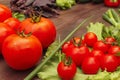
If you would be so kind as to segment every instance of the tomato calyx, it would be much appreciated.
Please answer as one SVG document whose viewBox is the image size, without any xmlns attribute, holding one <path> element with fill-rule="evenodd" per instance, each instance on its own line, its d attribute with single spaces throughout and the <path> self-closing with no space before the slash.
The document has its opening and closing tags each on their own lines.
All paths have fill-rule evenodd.
<svg viewBox="0 0 120 80">
<path fill-rule="evenodd" d="M 32 35 L 32 32 L 30 32 L 26 34 L 25 31 L 26 30 L 21 30 L 23 31 L 18 31 L 17 34 L 22 37 L 28 37 Z"/>
<path fill-rule="evenodd" d="M 37 23 L 40 22 L 42 15 L 41 16 L 42 12 L 39 13 L 41 14 L 35 14 L 34 12 L 30 12 L 32 13 L 30 14 L 31 16 L 32 21 L 31 19 L 32 24 L 33 23 Z"/>
<path fill-rule="evenodd" d="M 72 58 L 70 57 L 64 57 L 63 62 L 65 66 L 70 66 L 72 63 Z"/>
<path fill-rule="evenodd" d="M 82 43 L 82 42 L 81 38 L 77 37 L 73 37 L 72 40 L 73 44 L 77 47 L 79 47 Z"/>
</svg>

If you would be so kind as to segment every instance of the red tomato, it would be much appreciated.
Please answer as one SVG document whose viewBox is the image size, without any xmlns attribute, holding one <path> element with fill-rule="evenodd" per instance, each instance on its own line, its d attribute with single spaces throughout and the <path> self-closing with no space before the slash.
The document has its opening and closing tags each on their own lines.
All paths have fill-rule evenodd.
<svg viewBox="0 0 120 80">
<path fill-rule="evenodd" d="M 12 13 L 10 9 L 11 8 L 9 8 L 6 6 L 2 4 L 0 4 L 0 22 L 2 22 L 7 19 L 7 18 L 12 17 Z"/>
<path fill-rule="evenodd" d="M 105 39 L 105 43 L 108 45 L 109 49 L 112 45 L 113 44 L 116 42 L 115 38 L 111 37 L 106 37 Z"/>
<path fill-rule="evenodd" d="M 119 66 L 120 64 L 120 56 L 118 56 L 116 55 L 120 54 L 120 47 L 118 46 L 111 46 L 108 51 L 108 54 L 113 54 L 111 55 L 117 56 L 117 57 L 119 61 Z"/>
<path fill-rule="evenodd" d="M 41 42 L 44 49 L 46 48 L 55 40 L 56 36 L 56 30 L 54 25 L 52 21 L 49 19 L 41 17 L 40 21 L 35 23 L 34 21 L 33 23 L 31 18 L 28 18 L 21 22 L 23 23 L 20 24 L 21 30 L 25 30 L 26 33 L 32 32 L 32 34 L 38 38 Z"/>
<path fill-rule="evenodd" d="M 97 42 L 98 39 L 95 33 L 91 32 L 87 32 L 84 36 L 84 42 L 89 46 L 93 46 L 95 42 Z"/>
<path fill-rule="evenodd" d="M 107 44 L 106 44 L 102 41 L 98 41 L 94 44 L 93 49 L 97 49 L 103 51 L 105 54 L 108 50 L 108 48 Z"/>
<path fill-rule="evenodd" d="M 71 49 L 75 47 L 73 43 L 69 41 L 65 42 L 62 46 L 62 52 L 66 54 L 67 56 L 67 52 L 71 50 Z"/>
<path fill-rule="evenodd" d="M 68 56 L 70 56 L 77 66 L 81 66 L 81 64 L 85 57 L 87 57 L 89 55 L 89 51 L 88 47 L 84 46 L 79 46 L 81 47 L 76 47 L 72 48 L 67 52 Z"/>
<path fill-rule="evenodd" d="M 74 77 L 77 70 L 75 63 L 74 62 L 70 63 L 72 64 L 66 65 L 63 61 L 59 63 L 57 69 L 58 74 L 60 77 L 61 78 L 64 80 L 72 80 L 73 76 Z"/>
<path fill-rule="evenodd" d="M 90 55 L 95 57 L 100 60 L 100 59 L 104 54 L 101 50 L 97 50 L 93 49 L 90 54 Z"/>
<path fill-rule="evenodd" d="M 1 50 L 4 39 L 8 36 L 14 33 L 15 33 L 9 26 L 4 23 L 0 23 L 0 52 L 1 54 Z"/>
<path fill-rule="evenodd" d="M 13 30 L 17 31 L 19 28 L 20 23 L 21 23 L 18 19 L 11 17 L 7 19 L 3 22 L 6 24 L 10 26 Z"/>
<path fill-rule="evenodd" d="M 90 56 L 88 57 L 87 57 L 83 60 L 81 68 L 83 72 L 83 73 L 88 74 L 96 74 L 98 71 L 100 67 L 100 64 L 97 58 Z"/>
<path fill-rule="evenodd" d="M 118 65 L 118 58 L 117 60 L 116 56 L 109 54 L 107 54 L 102 57 L 100 63 L 101 61 L 101 69 L 103 70 L 107 70 L 109 72 L 113 72 L 117 69 Z"/>
<path fill-rule="evenodd" d="M 20 36 L 16 34 L 13 34 L 9 36 L 4 40 L 3 44 L 2 49 L 3 56 L 7 64 L 12 68 L 16 70 L 25 70 L 30 68 L 34 66 L 35 66 L 35 65 L 40 59 L 42 55 L 42 46 L 38 39 L 34 36 L 33 35 L 26 37 Z"/>
</svg>

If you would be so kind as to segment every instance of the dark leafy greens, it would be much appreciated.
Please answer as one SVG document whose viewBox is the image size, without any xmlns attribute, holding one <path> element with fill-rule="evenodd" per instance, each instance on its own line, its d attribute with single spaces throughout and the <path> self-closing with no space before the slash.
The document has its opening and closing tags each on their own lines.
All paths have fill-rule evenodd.
<svg viewBox="0 0 120 80">
<path fill-rule="evenodd" d="M 14 12 L 19 12 L 24 14 L 28 17 L 30 17 L 31 13 L 33 13 L 39 15 L 41 14 L 42 11 L 42 16 L 47 17 L 51 17 L 59 15 L 58 11 L 55 9 L 58 8 L 55 3 L 55 0 L 11 0 L 10 3 L 11 10 Z"/>
</svg>

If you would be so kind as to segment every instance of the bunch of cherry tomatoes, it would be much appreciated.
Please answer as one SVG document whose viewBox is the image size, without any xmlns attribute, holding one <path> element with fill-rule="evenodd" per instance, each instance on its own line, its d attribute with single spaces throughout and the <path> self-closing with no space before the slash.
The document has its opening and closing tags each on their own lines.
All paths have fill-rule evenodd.
<svg viewBox="0 0 120 80">
<path fill-rule="evenodd" d="M 3 57 L 8 65 L 12 68 L 18 70 L 25 70 L 30 68 L 36 65 L 37 62 L 41 59 L 43 51 L 43 49 L 45 49 L 55 40 L 56 36 L 56 30 L 55 26 L 51 20 L 46 18 L 41 17 L 33 16 L 33 18 L 26 18 L 25 20 L 21 21 L 19 19 L 12 17 L 12 12 L 10 8 L 2 4 L 0 4 L 0 53 Z"/>
<path fill-rule="evenodd" d="M 118 46 L 115 38 L 110 36 L 105 38 L 104 40 L 98 40 L 97 35 L 95 33 L 91 32 L 87 32 L 84 36 L 83 38 L 77 37 L 75 37 L 67 42 L 64 43 L 62 47 L 62 52 L 66 55 L 66 59 L 68 63 L 69 62 L 69 58 L 67 57 L 71 57 L 72 61 L 71 61 L 68 66 L 68 64 L 66 64 L 66 61 L 61 61 L 58 66 L 57 68 L 58 74 L 63 80 L 72 80 L 72 79 L 74 76 L 77 70 L 76 67 L 82 68 L 81 69 L 84 74 L 95 74 L 101 69 L 103 71 L 105 70 L 109 72 L 114 72 L 120 64 L 120 55 L 119 57 L 120 51 L 120 46 Z"/>
</svg>

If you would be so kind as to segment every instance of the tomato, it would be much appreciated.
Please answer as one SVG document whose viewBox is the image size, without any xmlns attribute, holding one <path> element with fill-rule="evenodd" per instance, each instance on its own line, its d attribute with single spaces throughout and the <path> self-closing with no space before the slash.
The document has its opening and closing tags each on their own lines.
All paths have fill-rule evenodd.
<svg viewBox="0 0 120 80">
<path fill-rule="evenodd" d="M 98 39 L 95 33 L 91 32 L 87 32 L 84 36 L 84 42 L 89 46 L 93 46 L 95 42 L 97 42 Z"/>
<path fill-rule="evenodd" d="M 111 44 L 115 44 L 116 41 L 114 37 L 106 37 L 105 40 L 106 45 L 107 44 L 109 48 L 113 45 Z"/>
<path fill-rule="evenodd" d="M 104 54 L 101 50 L 97 50 L 93 49 L 90 54 L 90 55 L 95 57 L 100 60 L 100 59 Z"/>
<path fill-rule="evenodd" d="M 99 40 L 101 41 L 98 41 L 94 44 L 93 49 L 97 49 L 103 51 L 105 54 L 108 50 L 108 48 L 107 43 L 106 45 L 103 41 Z"/>
<path fill-rule="evenodd" d="M 38 39 L 34 36 L 33 35 L 29 36 L 25 36 L 21 35 L 20 36 L 16 34 L 13 34 L 9 36 L 5 39 L 3 43 L 2 50 L 3 56 L 6 62 L 12 69 L 19 70 L 25 70 L 30 68 L 34 66 L 35 66 L 35 65 L 40 59 L 42 55 L 42 46 Z"/>
<path fill-rule="evenodd" d="M 7 19 L 7 18 L 12 17 L 12 13 L 10 9 L 11 8 L 9 8 L 6 6 L 2 4 L 0 4 L 0 22 L 2 22 Z"/>
<path fill-rule="evenodd" d="M 46 48 L 55 40 L 56 36 L 56 29 L 52 21 L 49 19 L 41 17 L 40 21 L 36 22 L 32 22 L 32 18 L 28 18 L 21 22 L 20 26 L 21 28 L 21 30 L 25 30 L 26 33 L 32 32 L 32 34 L 38 38 L 41 42 L 44 49 Z"/>
<path fill-rule="evenodd" d="M 8 36 L 14 33 L 15 33 L 9 26 L 3 23 L 0 23 L 0 52 L 1 54 L 1 50 L 4 39 Z"/>
<path fill-rule="evenodd" d="M 20 23 L 21 23 L 18 19 L 11 17 L 7 19 L 3 22 L 6 24 L 10 26 L 13 30 L 18 31 Z"/>
<path fill-rule="evenodd" d="M 118 56 L 116 55 L 119 55 L 120 53 L 120 47 L 118 46 L 111 46 L 108 51 L 108 54 L 112 54 L 112 55 L 117 56 L 118 60 L 119 60 L 119 66 L 120 64 L 120 56 Z"/>
<path fill-rule="evenodd" d="M 62 52 L 66 54 L 67 56 L 67 52 L 73 48 L 74 47 L 76 46 L 72 43 L 73 42 L 68 41 L 66 42 L 62 45 Z"/>
<path fill-rule="evenodd" d="M 89 51 L 88 47 L 84 46 L 77 47 L 75 46 L 76 47 L 72 48 L 67 52 L 68 56 L 70 56 L 77 66 L 81 66 L 81 64 L 85 57 L 87 57 L 89 55 Z"/>
<path fill-rule="evenodd" d="M 113 72 L 117 69 L 118 65 L 118 58 L 117 60 L 116 56 L 109 54 L 104 55 L 101 59 L 100 64 L 101 62 L 101 69 L 103 70 L 107 70 L 109 72 Z"/>
<path fill-rule="evenodd" d="M 75 37 L 70 40 L 66 42 L 62 45 L 62 52 L 65 53 L 66 53 L 76 46 L 77 47 L 81 46 L 82 45 L 86 45 L 82 42 L 84 41 L 79 37 Z"/>
<path fill-rule="evenodd" d="M 63 79 L 61 80 L 72 80 L 72 79 L 75 75 L 77 70 L 76 66 L 74 62 L 69 63 L 71 64 L 66 64 L 64 63 L 66 62 L 62 61 L 58 64 L 57 69 L 58 75 L 61 76 L 59 77 Z"/>
<path fill-rule="evenodd" d="M 90 56 L 88 57 L 87 57 L 83 60 L 81 68 L 83 72 L 83 73 L 88 74 L 96 74 L 98 71 L 100 67 L 100 64 L 97 58 Z"/>
</svg>

